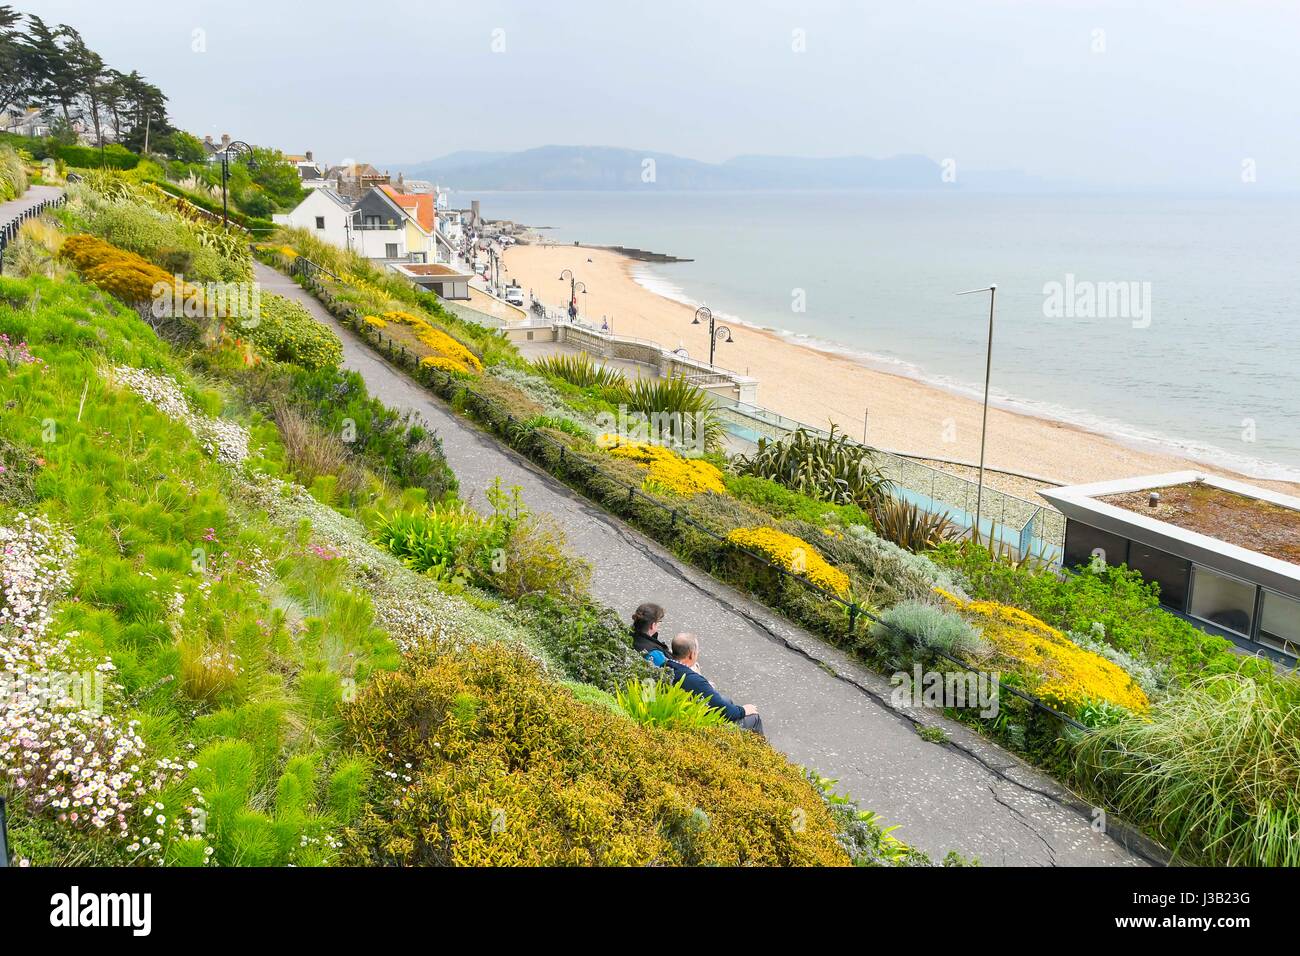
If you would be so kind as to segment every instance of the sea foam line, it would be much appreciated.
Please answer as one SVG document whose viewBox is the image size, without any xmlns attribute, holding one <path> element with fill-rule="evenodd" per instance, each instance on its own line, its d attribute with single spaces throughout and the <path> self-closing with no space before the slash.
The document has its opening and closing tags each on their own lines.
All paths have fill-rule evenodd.
<svg viewBox="0 0 1300 956">
<path fill-rule="evenodd" d="M 1257 479 L 1300 482 L 1300 469 L 1258 457 L 1240 454 L 1212 444 L 1162 433 L 1080 409 L 1022 397 L 994 390 L 990 395 L 990 403 L 1001 409 L 1070 425 L 1114 439 L 1132 447 L 1171 454 L 1205 464 L 1223 468 Z M 919 365 L 896 357 L 881 355 L 809 334 L 762 325 L 733 314 L 713 310 L 714 318 L 773 334 L 787 342 L 854 361 L 870 369 L 900 375 L 974 400 L 983 400 L 982 388 L 970 383 L 927 372 Z M 655 295 L 691 307 L 702 305 L 680 286 L 643 264 L 636 264 L 629 270 L 633 280 Z"/>
</svg>

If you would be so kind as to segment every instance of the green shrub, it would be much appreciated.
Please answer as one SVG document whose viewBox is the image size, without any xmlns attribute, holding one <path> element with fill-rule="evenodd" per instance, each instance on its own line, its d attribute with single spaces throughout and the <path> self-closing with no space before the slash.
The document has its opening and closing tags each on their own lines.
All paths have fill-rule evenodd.
<svg viewBox="0 0 1300 956">
<path fill-rule="evenodd" d="M 262 354 L 277 361 L 292 363 L 310 371 L 336 368 L 342 360 L 342 343 L 334 332 L 313 319 L 309 312 L 300 305 L 273 293 L 263 293 L 261 297 L 260 320 L 255 326 L 245 321 L 238 333 L 248 338 Z"/>
<path fill-rule="evenodd" d="M 409 865 L 831 865 L 848 863 L 827 808 L 799 771 L 754 735 L 723 728 L 670 729 L 645 727 L 556 691 L 533 662 L 498 645 L 417 663 L 371 684 L 348 711 L 350 739 L 381 768 L 412 780 L 376 786 L 363 817 L 348 833 L 348 846 L 356 863 Z"/>
<path fill-rule="evenodd" d="M 772 516 L 783 519 L 798 519 L 815 525 L 870 526 L 870 518 L 866 511 L 854 504 L 839 505 L 812 497 L 790 489 L 769 478 L 745 475 L 729 475 L 726 479 L 727 490 L 731 495 L 757 506 Z"/>
<path fill-rule="evenodd" d="M 632 647 L 630 628 L 613 610 L 590 602 L 571 604 L 540 595 L 527 600 L 523 608 L 523 619 L 538 636 L 546 652 L 558 662 L 570 678 L 612 693 L 631 680 L 639 680 L 656 672 Z"/>
<path fill-rule="evenodd" d="M 501 553 L 488 562 L 483 582 L 513 602 L 533 595 L 546 595 L 565 603 L 576 604 L 588 599 L 592 570 L 590 563 L 570 553 L 563 528 L 550 516 L 526 514 L 512 523 Z"/>
</svg>

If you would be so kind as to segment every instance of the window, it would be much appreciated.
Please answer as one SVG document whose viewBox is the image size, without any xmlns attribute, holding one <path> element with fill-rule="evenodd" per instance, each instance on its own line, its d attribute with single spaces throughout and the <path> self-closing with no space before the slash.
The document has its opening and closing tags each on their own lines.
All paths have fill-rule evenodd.
<svg viewBox="0 0 1300 956">
<path fill-rule="evenodd" d="M 387 243 L 385 246 L 385 257 L 389 259 L 394 259 L 398 258 L 398 243 Z"/>
<path fill-rule="evenodd" d="M 1189 561 L 1148 546 L 1133 540 L 1130 545 L 1128 565 L 1139 572 L 1148 581 L 1156 583 L 1159 587 L 1161 605 L 1180 611 L 1186 610 L 1190 567 Z"/>
<path fill-rule="evenodd" d="M 1300 601 L 1268 590 L 1264 590 L 1260 618 L 1259 641 L 1264 644 L 1294 654 L 1300 651 Z"/>
<path fill-rule="evenodd" d="M 315 228 L 322 231 L 325 227 L 325 216 L 316 216 L 315 219 Z"/>
<path fill-rule="evenodd" d="M 1215 572 L 1200 566 L 1193 566 L 1192 591 L 1189 613 L 1193 616 L 1244 636 L 1251 634 L 1257 588 L 1253 584 Z"/>
<path fill-rule="evenodd" d="M 1069 519 L 1067 523 L 1064 563 L 1066 567 L 1086 566 L 1092 563 L 1094 552 L 1099 550 L 1107 566 L 1127 563 L 1129 539 Z"/>
</svg>

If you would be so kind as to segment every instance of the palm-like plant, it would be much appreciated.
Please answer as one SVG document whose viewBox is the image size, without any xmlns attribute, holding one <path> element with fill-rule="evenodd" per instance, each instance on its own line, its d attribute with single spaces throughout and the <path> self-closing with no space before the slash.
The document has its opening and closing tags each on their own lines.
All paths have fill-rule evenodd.
<svg viewBox="0 0 1300 956">
<path fill-rule="evenodd" d="M 626 406 L 629 412 L 644 415 L 649 422 L 654 440 L 662 444 L 696 445 L 706 452 L 720 450 L 723 443 L 723 429 L 712 400 L 706 392 L 690 383 L 682 375 L 660 379 L 639 378 L 629 386 L 607 391 L 609 400 Z"/>
<path fill-rule="evenodd" d="M 935 513 L 924 511 L 915 504 L 894 496 L 888 496 L 871 507 L 870 512 L 875 531 L 878 535 L 913 553 L 922 553 L 958 536 L 958 529 L 947 513 Z"/>
<path fill-rule="evenodd" d="M 833 425 L 829 437 L 820 436 L 801 428 L 781 442 L 760 437 L 757 450 L 750 456 L 739 455 L 733 459 L 732 466 L 737 474 L 766 478 L 813 498 L 837 504 L 854 504 L 870 509 L 887 499 L 892 484 L 876 463 L 871 450 L 851 442 L 844 433 L 837 436 Z"/>
</svg>

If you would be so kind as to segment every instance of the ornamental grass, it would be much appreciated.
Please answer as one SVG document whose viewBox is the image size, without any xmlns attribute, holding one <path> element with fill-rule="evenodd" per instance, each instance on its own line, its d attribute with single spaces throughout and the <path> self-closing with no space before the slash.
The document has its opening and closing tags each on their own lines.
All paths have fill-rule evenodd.
<svg viewBox="0 0 1300 956">
<path fill-rule="evenodd" d="M 843 598 L 849 596 L 850 580 L 846 573 L 828 563 L 816 549 L 801 538 L 769 527 L 737 528 L 727 534 L 727 539 L 734 544 L 761 552 L 785 570 L 801 575 L 815 584 Z"/>
</svg>

